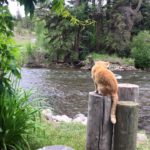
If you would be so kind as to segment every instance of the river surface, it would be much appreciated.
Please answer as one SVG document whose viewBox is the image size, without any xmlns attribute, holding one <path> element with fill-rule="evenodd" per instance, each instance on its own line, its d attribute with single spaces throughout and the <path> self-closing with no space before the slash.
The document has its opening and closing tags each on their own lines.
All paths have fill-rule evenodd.
<svg viewBox="0 0 150 150">
<path fill-rule="evenodd" d="M 26 89 L 32 89 L 33 93 L 32 99 L 33 99 L 39 102 L 41 106 L 47 108 L 51 108 L 55 114 L 61 114 L 59 115 L 65 114 L 69 116 L 70 117 L 74 117 L 76 114 L 81 113 L 87 115 L 88 101 L 88 94 L 89 92 L 94 90 L 94 87 L 93 82 L 90 76 L 90 72 L 88 71 L 64 68 L 42 69 L 36 69 L 22 68 L 22 75 L 21 86 Z M 149 134 L 150 132 L 150 73 L 146 72 L 138 71 L 127 71 L 123 72 L 114 72 L 119 75 L 118 78 L 118 82 L 121 83 L 130 83 L 139 85 L 140 89 L 139 98 L 138 102 L 140 103 L 139 126 L 140 129 L 145 129 Z M 120 80 L 120 75 L 122 77 Z"/>
</svg>

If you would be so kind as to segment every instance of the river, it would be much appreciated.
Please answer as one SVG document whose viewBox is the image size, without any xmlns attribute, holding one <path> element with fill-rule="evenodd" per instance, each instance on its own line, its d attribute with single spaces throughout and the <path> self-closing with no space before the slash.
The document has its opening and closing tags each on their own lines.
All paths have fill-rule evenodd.
<svg viewBox="0 0 150 150">
<path fill-rule="evenodd" d="M 22 68 L 22 73 L 21 86 L 26 89 L 30 90 L 31 89 L 33 93 L 31 98 L 37 101 L 42 107 L 47 108 L 51 108 L 55 114 L 65 114 L 72 117 L 79 113 L 83 113 L 83 114 L 87 115 L 88 93 L 94 90 L 93 82 L 90 76 L 90 72 L 85 70 L 81 70 L 66 68 L 39 69 Z M 150 134 L 150 73 L 142 71 L 127 71 L 123 72 L 114 72 L 119 75 L 118 82 L 121 83 L 130 83 L 139 85 L 140 89 L 139 98 L 138 102 L 140 103 L 139 124 L 139 128 L 146 130 Z"/>
</svg>

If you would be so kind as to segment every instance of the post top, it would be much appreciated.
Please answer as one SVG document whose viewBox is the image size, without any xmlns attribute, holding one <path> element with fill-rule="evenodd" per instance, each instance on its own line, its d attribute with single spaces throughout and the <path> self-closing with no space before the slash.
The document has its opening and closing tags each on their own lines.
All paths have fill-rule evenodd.
<svg viewBox="0 0 150 150">
<path fill-rule="evenodd" d="M 138 103 L 131 101 L 120 101 L 119 100 L 118 105 L 123 106 L 129 106 L 130 107 L 139 106 L 139 103 Z"/>
<path fill-rule="evenodd" d="M 97 97 L 103 97 L 103 95 L 98 94 L 94 91 L 90 92 L 89 91 L 89 95 Z"/>
<path fill-rule="evenodd" d="M 117 85 L 120 87 L 133 88 L 139 88 L 139 86 L 135 84 L 125 83 L 121 83 Z"/>
</svg>

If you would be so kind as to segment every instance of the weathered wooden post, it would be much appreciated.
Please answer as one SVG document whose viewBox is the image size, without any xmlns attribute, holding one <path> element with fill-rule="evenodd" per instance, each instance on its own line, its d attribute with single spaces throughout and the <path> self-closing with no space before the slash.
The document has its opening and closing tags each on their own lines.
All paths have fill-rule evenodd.
<svg viewBox="0 0 150 150">
<path fill-rule="evenodd" d="M 88 113 L 87 133 L 87 139 L 86 146 L 86 150 L 111 150 L 112 140 L 112 124 L 110 121 L 111 100 L 109 97 L 105 97 L 97 94 L 94 92 L 90 92 L 89 94 Z"/>
<path fill-rule="evenodd" d="M 136 139 L 138 124 L 138 108 L 139 104 L 134 101 L 137 101 L 139 96 L 139 87 L 138 85 L 130 84 L 124 83 L 126 84 L 119 84 L 119 98 L 120 100 L 117 106 L 117 113 L 116 111 L 117 118 L 117 122 L 114 129 L 114 142 L 113 144 L 114 150 L 136 150 Z"/>
<path fill-rule="evenodd" d="M 136 150 L 136 139 L 138 123 L 138 103 L 130 101 L 120 101 L 117 106 L 117 122 L 115 126 L 114 135 L 114 150 Z"/>
<path fill-rule="evenodd" d="M 119 99 L 122 101 L 135 101 L 135 103 L 138 99 L 139 95 L 139 86 L 134 84 L 126 83 L 120 83 L 122 84 L 118 84 L 118 89 L 119 89 L 118 93 L 119 95 Z"/>
</svg>

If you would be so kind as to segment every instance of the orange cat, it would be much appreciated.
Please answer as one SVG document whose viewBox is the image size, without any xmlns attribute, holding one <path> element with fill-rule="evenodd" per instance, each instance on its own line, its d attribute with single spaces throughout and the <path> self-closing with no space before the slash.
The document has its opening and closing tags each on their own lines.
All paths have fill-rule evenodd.
<svg viewBox="0 0 150 150">
<path fill-rule="evenodd" d="M 111 121 L 114 125 L 116 122 L 116 108 L 118 100 L 118 83 L 116 79 L 114 74 L 109 70 L 107 69 L 109 66 L 110 65 L 109 62 L 99 61 L 98 60 L 92 68 L 91 73 L 95 86 L 96 92 L 96 93 L 101 94 L 105 96 L 111 96 L 112 100 L 111 117 Z"/>
</svg>

